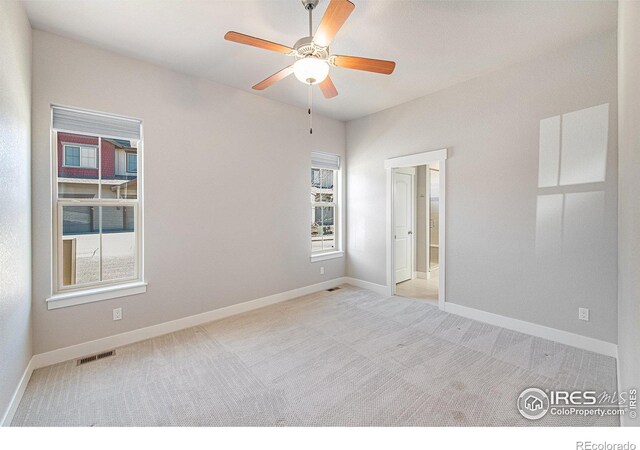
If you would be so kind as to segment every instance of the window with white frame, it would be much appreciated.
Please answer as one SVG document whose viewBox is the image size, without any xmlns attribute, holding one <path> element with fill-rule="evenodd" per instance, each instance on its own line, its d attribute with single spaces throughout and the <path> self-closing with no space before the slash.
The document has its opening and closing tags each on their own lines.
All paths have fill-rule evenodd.
<svg viewBox="0 0 640 450">
<path fill-rule="evenodd" d="M 136 173 L 142 148 L 140 120 L 59 107 L 52 107 L 52 135 L 55 176 L 53 184 L 54 203 L 53 218 L 54 263 L 53 290 L 54 296 L 66 293 L 130 283 L 143 280 L 141 257 L 141 231 L 142 208 L 140 203 L 142 184 L 139 177 L 123 176 L 116 169 L 116 160 L 123 147 L 127 148 L 135 158 L 126 160 L 128 172 Z"/>
<path fill-rule="evenodd" d="M 338 212 L 339 202 L 338 191 L 340 163 L 339 156 L 335 155 L 317 152 L 312 152 L 311 177 L 311 247 L 312 255 L 318 255 L 324 253 L 335 252 L 339 250 L 339 242 L 338 238 L 339 230 Z"/>
<path fill-rule="evenodd" d="M 92 147 L 82 146 L 69 144 L 65 144 L 63 147 L 63 157 L 64 165 L 68 167 L 75 167 L 96 169 L 98 160 L 97 155 L 97 147 Z"/>
</svg>

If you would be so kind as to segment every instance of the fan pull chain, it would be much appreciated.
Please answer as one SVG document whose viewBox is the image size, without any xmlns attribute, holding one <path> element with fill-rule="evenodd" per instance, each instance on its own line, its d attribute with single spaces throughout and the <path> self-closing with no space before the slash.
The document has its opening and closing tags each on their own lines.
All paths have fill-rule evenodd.
<svg viewBox="0 0 640 450">
<path fill-rule="evenodd" d="M 310 128 L 310 134 L 314 133 L 313 132 L 313 125 L 312 118 L 313 118 L 312 111 L 312 85 L 313 84 L 309 83 L 308 98 L 308 103 L 309 107 L 308 109 Z"/>
</svg>

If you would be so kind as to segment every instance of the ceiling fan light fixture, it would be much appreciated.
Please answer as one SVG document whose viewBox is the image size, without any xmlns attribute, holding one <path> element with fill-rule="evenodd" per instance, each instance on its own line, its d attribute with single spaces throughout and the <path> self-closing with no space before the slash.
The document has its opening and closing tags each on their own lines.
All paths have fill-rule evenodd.
<svg viewBox="0 0 640 450">
<path fill-rule="evenodd" d="M 325 60 L 310 56 L 310 57 L 301 58 L 295 62 L 293 66 L 295 75 L 297 79 L 306 84 L 319 84 L 327 78 L 329 71 L 329 63 Z"/>
</svg>

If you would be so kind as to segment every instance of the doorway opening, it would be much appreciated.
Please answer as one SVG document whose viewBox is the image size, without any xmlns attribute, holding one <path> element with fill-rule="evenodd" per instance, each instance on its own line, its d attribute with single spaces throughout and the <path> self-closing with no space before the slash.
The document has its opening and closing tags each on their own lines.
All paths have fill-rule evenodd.
<svg viewBox="0 0 640 450">
<path fill-rule="evenodd" d="M 387 215 L 388 236 L 387 243 L 387 261 L 389 294 L 430 302 L 444 309 L 444 282 L 445 278 L 444 261 L 444 189 L 445 185 L 444 174 L 446 155 L 446 149 L 386 160 L 388 194 Z"/>
</svg>

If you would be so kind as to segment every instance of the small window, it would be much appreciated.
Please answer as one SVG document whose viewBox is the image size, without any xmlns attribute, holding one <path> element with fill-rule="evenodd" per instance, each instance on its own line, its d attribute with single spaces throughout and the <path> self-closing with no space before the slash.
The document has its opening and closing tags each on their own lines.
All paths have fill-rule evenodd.
<svg viewBox="0 0 640 450">
<path fill-rule="evenodd" d="M 313 152 L 312 157 L 311 180 L 311 245 L 312 255 L 339 251 L 338 228 L 338 191 L 339 169 L 339 160 L 337 156 Z"/>
<path fill-rule="evenodd" d="M 126 155 L 127 172 L 130 173 L 136 173 L 137 171 L 137 154 L 128 152 Z"/>
<path fill-rule="evenodd" d="M 64 145 L 64 154 L 63 158 L 64 162 L 64 166 L 71 167 L 86 168 L 97 169 L 97 147 L 89 147 L 73 145 Z"/>
</svg>

